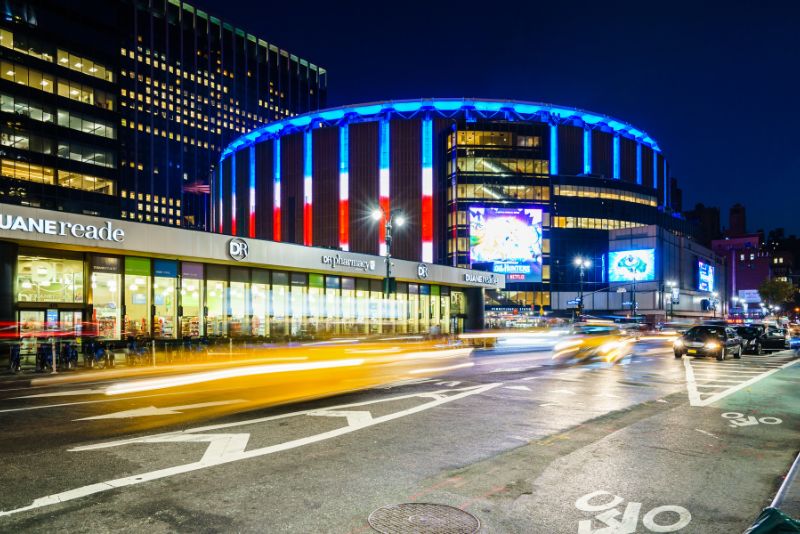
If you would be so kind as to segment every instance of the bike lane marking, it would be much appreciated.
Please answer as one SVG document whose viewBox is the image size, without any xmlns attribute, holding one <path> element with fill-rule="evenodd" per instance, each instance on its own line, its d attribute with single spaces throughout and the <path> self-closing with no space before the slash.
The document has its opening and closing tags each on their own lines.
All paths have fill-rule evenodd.
<svg viewBox="0 0 800 534">
<path fill-rule="evenodd" d="M 96 483 L 38 498 L 29 505 L 14 509 L 0 511 L 0 517 L 40 508 L 123 487 L 130 486 L 211 467 L 267 455 L 292 449 L 338 437 L 365 428 L 417 413 L 460 399 L 485 392 L 503 384 L 492 383 L 486 385 L 406 395 L 329 407 L 312 409 L 243 421 L 213 425 L 181 431 L 120 440 L 72 448 L 72 452 L 95 450 L 135 443 L 147 443 L 208 442 L 209 446 L 199 461 Z M 432 396 L 432 400 L 411 408 L 366 420 L 365 416 L 348 420 L 347 426 L 278 444 L 245 451 L 250 433 L 221 434 L 202 434 L 209 431 L 249 425 L 303 415 L 319 415 L 323 412 L 339 415 L 348 408 L 408 399 L 417 397 L 428 398 Z"/>
</svg>

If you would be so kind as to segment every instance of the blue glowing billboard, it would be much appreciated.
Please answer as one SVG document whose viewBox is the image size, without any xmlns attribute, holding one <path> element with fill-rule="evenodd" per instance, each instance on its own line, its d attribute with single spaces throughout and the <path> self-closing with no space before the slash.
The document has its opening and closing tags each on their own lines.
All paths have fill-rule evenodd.
<svg viewBox="0 0 800 534">
<path fill-rule="evenodd" d="M 534 208 L 502 208 L 473 206 L 468 209 L 470 230 L 470 258 L 472 264 L 481 263 L 490 264 L 493 272 L 506 275 L 507 282 L 540 282 L 542 278 L 542 210 Z"/>
<path fill-rule="evenodd" d="M 609 252 L 609 282 L 646 282 L 655 280 L 655 249 L 645 249 Z"/>
<path fill-rule="evenodd" d="M 698 263 L 698 291 L 711 292 L 715 291 L 714 270 L 715 272 L 714 266 L 699 260 Z"/>
</svg>

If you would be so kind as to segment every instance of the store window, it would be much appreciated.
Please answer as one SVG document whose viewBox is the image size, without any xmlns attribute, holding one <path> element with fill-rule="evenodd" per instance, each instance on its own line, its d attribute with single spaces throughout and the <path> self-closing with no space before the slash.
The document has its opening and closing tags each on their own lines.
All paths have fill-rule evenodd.
<svg viewBox="0 0 800 534">
<path fill-rule="evenodd" d="M 341 312 L 342 322 L 342 330 L 346 333 L 354 333 L 357 331 L 356 324 L 357 310 L 355 294 L 356 285 L 354 278 L 345 277 L 341 279 L 341 295 L 342 308 Z"/>
<path fill-rule="evenodd" d="M 441 311 L 440 304 L 440 286 L 430 286 L 430 332 L 433 334 L 437 334 L 441 333 L 440 316 Z"/>
<path fill-rule="evenodd" d="M 419 284 L 408 284 L 408 311 L 409 315 L 408 324 L 408 333 L 419 333 Z"/>
<path fill-rule="evenodd" d="M 342 333 L 342 308 L 341 285 L 341 279 L 337 276 L 325 276 L 325 309 L 326 331 L 328 334 L 333 335 Z"/>
<path fill-rule="evenodd" d="M 84 299 L 83 264 L 82 259 L 71 259 L 33 254 L 22 253 L 18 256 L 17 269 L 17 302 L 82 303 Z"/>
<path fill-rule="evenodd" d="M 420 295 L 419 308 L 420 318 L 419 331 L 423 333 L 429 332 L 430 328 L 431 293 L 431 286 L 427 285 L 420 285 Z"/>
<path fill-rule="evenodd" d="M 369 320 L 370 328 L 369 332 L 372 334 L 379 334 L 383 332 L 383 289 L 381 280 L 369 280 L 370 287 L 369 300 Z"/>
<path fill-rule="evenodd" d="M 289 277 L 288 273 L 282 272 L 272 272 L 272 293 L 271 326 L 272 336 L 279 339 L 285 338 L 289 332 L 288 319 L 289 321 Z"/>
<path fill-rule="evenodd" d="M 96 324 L 98 336 L 105 339 L 121 339 L 121 318 L 122 302 L 121 297 L 122 293 L 121 282 L 123 268 L 121 259 L 116 257 L 92 256 L 91 261 L 91 294 L 92 314 L 91 321 Z"/>
<path fill-rule="evenodd" d="M 397 283 L 397 291 L 395 296 L 396 302 L 396 311 L 397 315 L 396 322 L 396 333 L 401 334 L 408 333 L 408 283 Z"/>
<path fill-rule="evenodd" d="M 254 269 L 251 274 L 252 278 L 251 285 L 251 310 L 250 329 L 251 335 L 259 337 L 269 337 L 269 300 L 270 296 L 269 287 L 269 272 L 264 270 Z"/>
<path fill-rule="evenodd" d="M 150 262 L 149 258 L 125 257 L 125 322 L 124 333 L 125 337 L 150 337 L 151 275 Z"/>
<path fill-rule="evenodd" d="M 307 327 L 309 336 L 317 337 L 321 330 L 321 326 L 320 322 L 323 314 L 323 307 L 325 303 L 324 298 L 324 276 L 319 274 L 308 274 L 309 281 L 308 298 L 308 323 Z"/>
<path fill-rule="evenodd" d="M 367 333 L 369 329 L 370 307 L 369 280 L 363 279 L 356 279 L 356 289 L 355 293 L 356 307 L 356 327 L 355 332 L 362 333 Z"/>
<path fill-rule="evenodd" d="M 228 277 L 227 268 L 223 266 L 207 265 L 207 331 L 209 336 L 228 336 L 227 324 L 228 308 L 226 304 L 226 299 L 228 291 Z"/>
<path fill-rule="evenodd" d="M 249 318 L 250 308 L 249 295 L 250 291 L 249 276 L 249 270 L 245 268 L 239 268 L 231 267 L 230 272 L 229 305 L 229 313 L 230 317 L 229 328 L 229 335 L 232 337 L 240 337 L 250 335 L 250 322 Z"/>
<path fill-rule="evenodd" d="M 308 282 L 307 275 L 302 273 L 290 273 L 290 279 L 291 291 L 290 302 L 291 336 L 303 338 L 308 335 L 307 321 L 308 311 Z"/>
<path fill-rule="evenodd" d="M 160 260 L 154 260 L 153 265 L 154 276 L 153 283 L 153 301 L 154 305 L 153 330 L 153 337 L 160 338 L 173 339 L 177 338 L 177 285 L 178 265 L 176 261 Z"/>
<path fill-rule="evenodd" d="M 442 334 L 448 334 L 451 332 L 450 309 L 450 290 L 446 287 L 441 287 L 440 290 L 440 328 Z"/>
<path fill-rule="evenodd" d="M 204 332 L 203 315 L 204 271 L 202 264 L 196 263 L 183 262 L 181 266 L 181 300 L 182 314 L 180 318 L 181 324 L 181 338 L 197 338 L 203 336 Z"/>
</svg>

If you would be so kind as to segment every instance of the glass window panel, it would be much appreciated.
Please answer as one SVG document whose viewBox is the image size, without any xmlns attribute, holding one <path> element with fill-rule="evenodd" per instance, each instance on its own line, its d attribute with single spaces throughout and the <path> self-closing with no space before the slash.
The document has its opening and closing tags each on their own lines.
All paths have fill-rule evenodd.
<svg viewBox="0 0 800 534">
<path fill-rule="evenodd" d="M 17 301 L 22 302 L 46 302 L 79 303 L 83 302 L 83 261 L 51 257 L 19 255 L 17 263 Z"/>
<path fill-rule="evenodd" d="M 122 307 L 121 296 L 121 275 L 113 273 L 100 273 L 96 272 L 91 275 L 91 283 L 93 299 L 92 312 L 92 322 L 96 323 L 99 337 L 107 339 L 121 339 L 121 311 Z"/>
<path fill-rule="evenodd" d="M 177 321 L 177 278 L 169 277 L 155 277 L 153 281 L 153 298 L 155 311 L 155 315 L 153 319 L 153 337 L 162 338 L 175 339 L 177 335 L 177 331 L 176 327 Z"/>
</svg>

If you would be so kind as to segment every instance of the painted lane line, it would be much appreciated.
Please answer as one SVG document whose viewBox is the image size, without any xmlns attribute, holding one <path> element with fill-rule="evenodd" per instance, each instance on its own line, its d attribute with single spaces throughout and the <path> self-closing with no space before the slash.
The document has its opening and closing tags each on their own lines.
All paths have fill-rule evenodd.
<svg viewBox="0 0 800 534">
<path fill-rule="evenodd" d="M 180 395 L 184 393 L 172 392 L 170 393 L 164 393 L 126 397 L 122 397 L 113 399 L 106 399 L 55 404 L 51 405 L 33 406 L 0 410 L 0 413 L 5 413 L 27 411 L 80 405 L 127 401 L 127 400 L 147 398 Z"/>
<path fill-rule="evenodd" d="M 521 385 L 519 386 L 504 386 L 504 389 L 516 390 L 525 391 L 532 391 L 529 387 Z"/>
<path fill-rule="evenodd" d="M 541 404 L 538 406 L 542 407 L 557 406 L 559 405 L 556 403 L 546 403 L 545 404 Z"/>
<path fill-rule="evenodd" d="M 687 391 L 691 407 L 692 406 L 697 406 L 701 405 L 702 401 L 696 386 L 694 371 L 688 357 L 684 356 L 683 360 L 685 371 L 687 386 Z"/>
<path fill-rule="evenodd" d="M 348 426 L 275 445 L 249 450 L 245 449 L 250 433 L 222 434 L 201 434 L 209 429 L 227 428 L 300 415 L 308 415 L 313 412 L 332 412 L 358 405 L 375 404 L 419 396 L 408 395 L 331 407 L 323 410 L 315 409 L 276 416 L 232 423 L 197 428 L 179 432 L 167 433 L 72 448 L 70 451 L 86 451 L 114 447 L 131 443 L 151 443 L 208 442 L 209 446 L 199 461 L 88 485 L 35 499 L 30 505 L 0 512 L 0 516 L 6 516 L 76 499 L 119 488 L 141 484 L 147 482 L 237 461 L 254 458 L 288 450 L 334 438 L 365 428 L 424 411 L 443 404 L 488 391 L 503 383 L 494 383 L 486 385 L 438 392 L 444 394 L 460 391 L 439 400 L 433 400 L 408 409 L 371 419 L 369 423 L 356 426 Z"/>
<path fill-rule="evenodd" d="M 557 393 L 567 395 L 573 395 L 577 394 L 573 391 L 565 389 L 559 389 L 551 391 L 551 393 Z"/>
<path fill-rule="evenodd" d="M 694 429 L 698 432 L 711 437 L 718 440 L 720 439 L 719 437 L 709 432 L 705 431 L 701 429 Z"/>
<path fill-rule="evenodd" d="M 219 401 L 169 407 L 162 407 L 151 406 L 122 411 L 104 415 L 81 418 L 72 421 L 75 421 L 115 419 L 132 418 L 150 416 L 173 415 L 182 413 L 186 410 L 226 405 L 245 402 L 242 398 L 237 400 Z"/>
<path fill-rule="evenodd" d="M 24 399 L 41 398 L 65 396 L 91 395 L 100 394 L 104 394 L 105 390 L 103 389 L 80 389 L 82 390 L 77 390 L 57 392 L 46 393 L 30 395 L 15 397 L 11 397 L 5 400 Z"/>
</svg>

